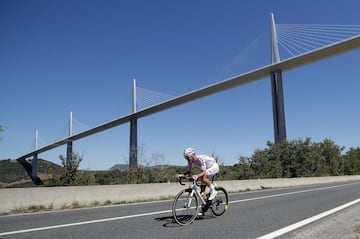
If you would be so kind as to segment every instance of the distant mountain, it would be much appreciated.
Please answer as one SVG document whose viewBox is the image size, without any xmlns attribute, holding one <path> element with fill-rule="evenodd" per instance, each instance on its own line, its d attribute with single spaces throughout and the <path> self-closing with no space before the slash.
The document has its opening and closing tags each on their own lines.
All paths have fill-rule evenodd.
<svg viewBox="0 0 360 239">
<path fill-rule="evenodd" d="M 149 169 L 165 168 L 177 167 L 181 167 L 183 166 L 171 165 L 158 165 L 148 166 L 146 167 L 142 165 L 140 165 L 140 167 L 151 168 Z M 112 170 L 125 170 L 129 169 L 129 165 L 127 164 L 117 164 L 113 166 L 109 169 Z"/>
<path fill-rule="evenodd" d="M 111 170 L 127 170 L 129 167 L 129 165 L 127 164 L 116 164 L 109 169 Z"/>
</svg>

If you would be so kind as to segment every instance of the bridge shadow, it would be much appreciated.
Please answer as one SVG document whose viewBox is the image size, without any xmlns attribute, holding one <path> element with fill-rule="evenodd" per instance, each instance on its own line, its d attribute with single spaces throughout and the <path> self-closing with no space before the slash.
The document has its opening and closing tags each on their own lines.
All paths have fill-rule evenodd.
<svg viewBox="0 0 360 239">
<path fill-rule="evenodd" d="M 37 176 L 33 176 L 32 173 L 32 165 L 29 163 L 23 158 L 17 160 L 23 167 L 28 175 L 31 179 L 35 185 L 43 185 L 43 181 Z"/>
</svg>

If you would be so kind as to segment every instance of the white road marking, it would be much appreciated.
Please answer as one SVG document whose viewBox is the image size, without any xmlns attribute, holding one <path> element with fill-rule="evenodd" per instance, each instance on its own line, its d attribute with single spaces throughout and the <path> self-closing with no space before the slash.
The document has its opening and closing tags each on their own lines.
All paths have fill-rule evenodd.
<svg viewBox="0 0 360 239">
<path fill-rule="evenodd" d="M 146 216 L 167 213 L 171 213 L 173 210 L 166 210 L 162 211 L 152 212 L 147 213 L 131 215 L 118 217 L 101 219 L 88 221 L 65 224 L 56 225 L 44 227 L 34 228 L 27 229 L 14 231 L 4 232 L 0 233 L 0 237 L 1 236 L 24 233 L 55 229 L 60 228 L 76 226 L 89 224 L 120 220 L 126 219 Z M 332 186 L 312 189 L 297 191 L 285 193 L 271 195 L 259 197 L 245 199 L 233 201 L 229 202 L 229 204 L 238 203 L 249 201 L 252 201 L 264 199 L 284 196 L 309 192 L 329 189 L 334 188 L 347 186 L 360 183 L 360 182 L 352 183 Z M 258 239 L 269 239 L 275 237 L 265 237 L 272 233 L 262 236 Z M 342 207 L 346 204 L 335 209 L 342 208 L 332 213 L 334 213 L 343 209 Z M 350 206 L 356 203 L 359 199 L 349 203 L 348 204 L 352 203 Z M 331 215 L 331 212 L 328 214 L 326 215 Z M 328 213 L 328 211 L 324 213 Z M 300 223 L 304 221 L 298 222 Z M 284 229 L 280 229 L 279 231 Z M 288 230 L 288 232 L 290 231 L 292 230 Z M 318 214 L 321 215 L 323 214 Z M 302 224 L 305 225 L 307 224 Z"/>
<path fill-rule="evenodd" d="M 270 233 L 257 238 L 258 239 L 272 239 L 285 234 L 289 232 L 304 226 L 311 223 L 342 210 L 355 204 L 360 202 L 360 198 L 353 201 L 340 206 L 322 213 L 296 223 Z"/>
<path fill-rule="evenodd" d="M 0 233 L 0 236 L 4 236 L 7 235 L 24 233 L 31 232 L 46 230 L 60 228 L 75 226 L 90 224 L 97 223 L 126 219 L 140 217 L 165 213 L 169 213 L 173 211 L 171 210 L 167 210 L 163 211 L 160 211 L 147 213 L 141 214 L 131 215 L 118 217 L 101 219 L 88 221 L 78 222 L 74 223 L 64 224 L 57 225 L 44 227 L 34 228 L 8 232 Z"/>
<path fill-rule="evenodd" d="M 237 200 L 228 203 L 230 204 L 234 203 L 238 203 L 242 202 L 259 200 L 264 199 L 278 197 L 285 196 L 289 195 L 298 194 L 309 192 L 319 191 L 324 190 L 341 187 L 347 186 L 355 184 L 359 184 L 360 182 L 356 182 L 352 183 L 346 184 L 331 186 L 319 188 L 297 191 L 285 193 L 276 194 L 272 195 L 258 197 L 245 199 Z"/>
</svg>

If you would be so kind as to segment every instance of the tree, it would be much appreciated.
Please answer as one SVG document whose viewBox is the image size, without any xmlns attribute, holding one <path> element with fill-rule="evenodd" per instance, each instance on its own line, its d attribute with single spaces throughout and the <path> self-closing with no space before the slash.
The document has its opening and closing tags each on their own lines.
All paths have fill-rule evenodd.
<svg viewBox="0 0 360 239">
<path fill-rule="evenodd" d="M 331 140 L 330 139 L 326 139 L 321 143 L 319 145 L 320 153 L 325 164 L 325 166 L 329 175 L 334 176 L 341 175 L 343 172 L 343 165 L 342 160 L 341 153 L 344 148 L 337 145 Z"/>
<path fill-rule="evenodd" d="M 83 160 L 83 156 L 81 156 L 77 153 L 72 153 L 72 154 L 71 158 L 68 159 L 61 155 L 59 157 L 63 166 L 63 171 L 61 176 L 60 179 L 63 185 L 74 185 L 74 184 L 76 180 L 78 169 L 79 166 L 81 161 Z"/>
<path fill-rule="evenodd" d="M 277 178 L 282 177 L 282 169 L 281 165 L 279 148 L 276 148 L 274 144 L 267 142 L 269 149 L 260 150 L 260 149 L 255 150 L 254 154 L 253 155 L 250 160 L 252 163 L 252 167 L 257 177 L 266 178 Z"/>
<path fill-rule="evenodd" d="M 254 171 L 252 159 L 248 157 L 242 156 L 240 156 L 239 161 L 239 163 L 234 165 L 234 168 L 237 170 L 231 170 L 233 169 L 229 168 L 227 174 L 229 174 L 227 179 L 240 179 L 238 180 L 245 179 L 251 179 L 255 177 L 255 173 Z M 223 172 L 223 169 L 220 171 Z"/>
<path fill-rule="evenodd" d="M 242 172 L 240 173 L 245 173 L 243 169 L 247 167 L 246 165 L 251 165 L 252 173 L 258 177 L 265 178 L 278 178 L 282 177 L 287 178 L 295 177 L 320 176 L 330 175 L 334 176 L 343 174 L 343 161 L 341 155 L 342 147 L 336 145 L 333 141 L 326 139 L 320 143 L 313 143 L 309 137 L 304 140 L 299 139 L 297 140 L 284 140 L 282 143 L 278 144 L 267 142 L 268 148 L 261 150 L 257 149 L 251 158 L 240 157 L 240 162 L 237 166 Z"/>
<path fill-rule="evenodd" d="M 344 156 L 344 173 L 347 175 L 355 175 L 360 174 L 360 148 L 358 147 L 356 148 L 350 148 L 350 149 Z"/>
</svg>

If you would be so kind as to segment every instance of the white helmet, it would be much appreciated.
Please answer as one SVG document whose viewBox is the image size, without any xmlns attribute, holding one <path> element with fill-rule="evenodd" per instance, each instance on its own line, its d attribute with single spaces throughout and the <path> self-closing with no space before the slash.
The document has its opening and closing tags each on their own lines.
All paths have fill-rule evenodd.
<svg viewBox="0 0 360 239">
<path fill-rule="evenodd" d="M 187 159 L 191 158 L 190 157 L 195 155 L 196 153 L 194 149 L 192 148 L 188 148 L 184 150 L 184 157 Z"/>
</svg>

